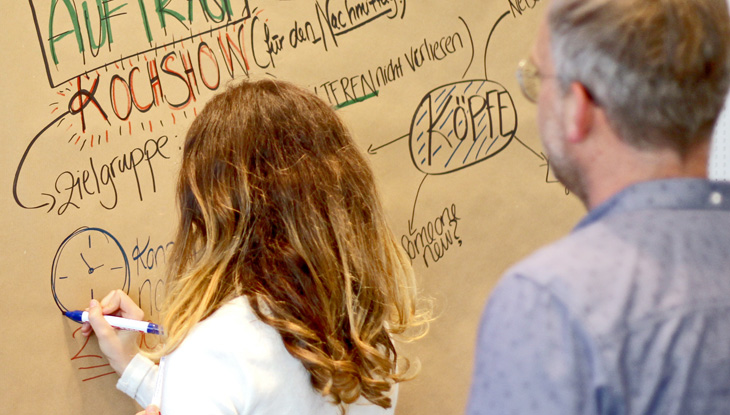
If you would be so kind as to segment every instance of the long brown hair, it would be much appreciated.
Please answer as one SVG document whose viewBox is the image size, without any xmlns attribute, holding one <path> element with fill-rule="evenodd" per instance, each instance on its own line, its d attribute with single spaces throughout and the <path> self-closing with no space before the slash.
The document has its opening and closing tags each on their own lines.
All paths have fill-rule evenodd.
<svg viewBox="0 0 730 415">
<path fill-rule="evenodd" d="M 398 246 L 384 216 L 369 165 L 334 111 L 313 94 L 286 82 L 263 80 L 254 82 L 246 81 L 231 87 L 208 102 L 187 133 L 177 191 L 181 217 L 172 254 L 164 314 L 168 340 L 160 354 L 167 354 L 178 346 L 193 326 L 233 297 L 245 295 L 260 319 L 278 330 L 288 351 L 301 361 L 310 374 L 313 387 L 343 407 L 362 396 L 381 407 L 391 407 L 389 392 L 394 383 L 402 381 L 409 362 L 398 357 L 391 335 L 402 334 L 412 326 L 424 327 L 427 320 L 416 305 L 416 291 L 410 262 Z"/>
</svg>

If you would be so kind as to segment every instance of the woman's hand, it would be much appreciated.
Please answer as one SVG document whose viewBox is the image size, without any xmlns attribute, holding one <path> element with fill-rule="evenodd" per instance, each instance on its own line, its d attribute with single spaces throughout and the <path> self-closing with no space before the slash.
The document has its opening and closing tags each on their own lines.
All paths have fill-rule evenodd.
<svg viewBox="0 0 730 415">
<path fill-rule="evenodd" d="M 150 405 L 144 410 L 137 413 L 136 415 L 161 415 L 160 411 L 158 407 L 154 405 Z"/>
<path fill-rule="evenodd" d="M 120 375 L 122 374 L 129 363 L 138 352 L 138 346 L 139 332 L 115 329 L 102 317 L 106 315 L 113 315 L 141 321 L 144 317 L 144 312 L 138 307 L 134 301 L 121 290 L 116 290 L 111 292 L 99 302 L 92 299 L 88 310 L 89 316 L 89 322 L 82 325 L 81 334 L 88 337 L 92 332 L 96 333 L 101 351 L 107 358 L 112 368 Z"/>
</svg>

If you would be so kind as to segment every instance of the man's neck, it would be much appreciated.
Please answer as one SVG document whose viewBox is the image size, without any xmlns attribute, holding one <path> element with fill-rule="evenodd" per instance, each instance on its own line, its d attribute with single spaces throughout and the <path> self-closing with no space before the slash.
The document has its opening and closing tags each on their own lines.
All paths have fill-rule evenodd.
<svg viewBox="0 0 730 415">
<path fill-rule="evenodd" d="M 708 174 L 709 140 L 701 145 L 696 146 L 684 157 L 680 157 L 675 151 L 667 149 L 653 150 L 640 150 L 621 144 L 623 148 L 618 149 L 618 155 L 614 157 L 604 157 L 589 168 L 588 176 L 590 180 L 586 204 L 589 210 L 593 209 L 626 188 L 636 183 L 661 179 L 678 178 L 707 178 Z"/>
</svg>

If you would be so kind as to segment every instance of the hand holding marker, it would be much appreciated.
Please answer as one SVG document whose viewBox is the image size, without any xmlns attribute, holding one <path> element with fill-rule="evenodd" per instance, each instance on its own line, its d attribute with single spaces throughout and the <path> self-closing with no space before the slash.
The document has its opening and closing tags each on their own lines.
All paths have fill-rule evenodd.
<svg viewBox="0 0 730 415">
<path fill-rule="evenodd" d="M 146 333 L 161 335 L 163 332 L 161 328 L 156 324 L 143 321 L 129 319 L 115 316 L 105 315 L 104 319 L 112 326 L 119 329 L 138 331 Z M 77 310 L 75 311 L 67 311 L 62 314 L 74 321 L 81 323 L 88 322 L 88 312 Z"/>
<path fill-rule="evenodd" d="M 121 376 L 128 365 L 139 352 L 139 338 L 135 332 L 126 330 L 115 330 L 112 324 L 124 327 L 124 325 L 118 323 L 128 320 L 139 322 L 145 319 L 145 313 L 122 289 L 110 291 L 100 302 L 92 298 L 89 303 L 88 313 L 84 319 L 84 311 L 69 314 L 68 317 L 82 323 L 80 331 L 82 336 L 88 337 L 95 332 L 100 349 L 113 369 Z M 123 321 L 109 321 L 110 317 L 122 317 Z M 149 323 L 143 322 L 141 327 L 146 333 Z M 157 327 L 157 332 L 162 332 L 161 328 Z"/>
</svg>

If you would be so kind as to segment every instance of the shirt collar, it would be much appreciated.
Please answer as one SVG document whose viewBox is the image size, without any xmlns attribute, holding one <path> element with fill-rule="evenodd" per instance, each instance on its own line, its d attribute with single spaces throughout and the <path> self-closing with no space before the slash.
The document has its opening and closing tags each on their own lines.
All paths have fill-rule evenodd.
<svg viewBox="0 0 730 415">
<path fill-rule="evenodd" d="M 602 204 L 590 211 L 575 227 L 574 231 L 587 226 L 603 218 L 617 213 L 648 209 L 687 209 L 720 210 L 730 211 L 730 182 L 722 182 L 696 178 L 674 178 L 636 183 L 624 189 Z"/>
</svg>

